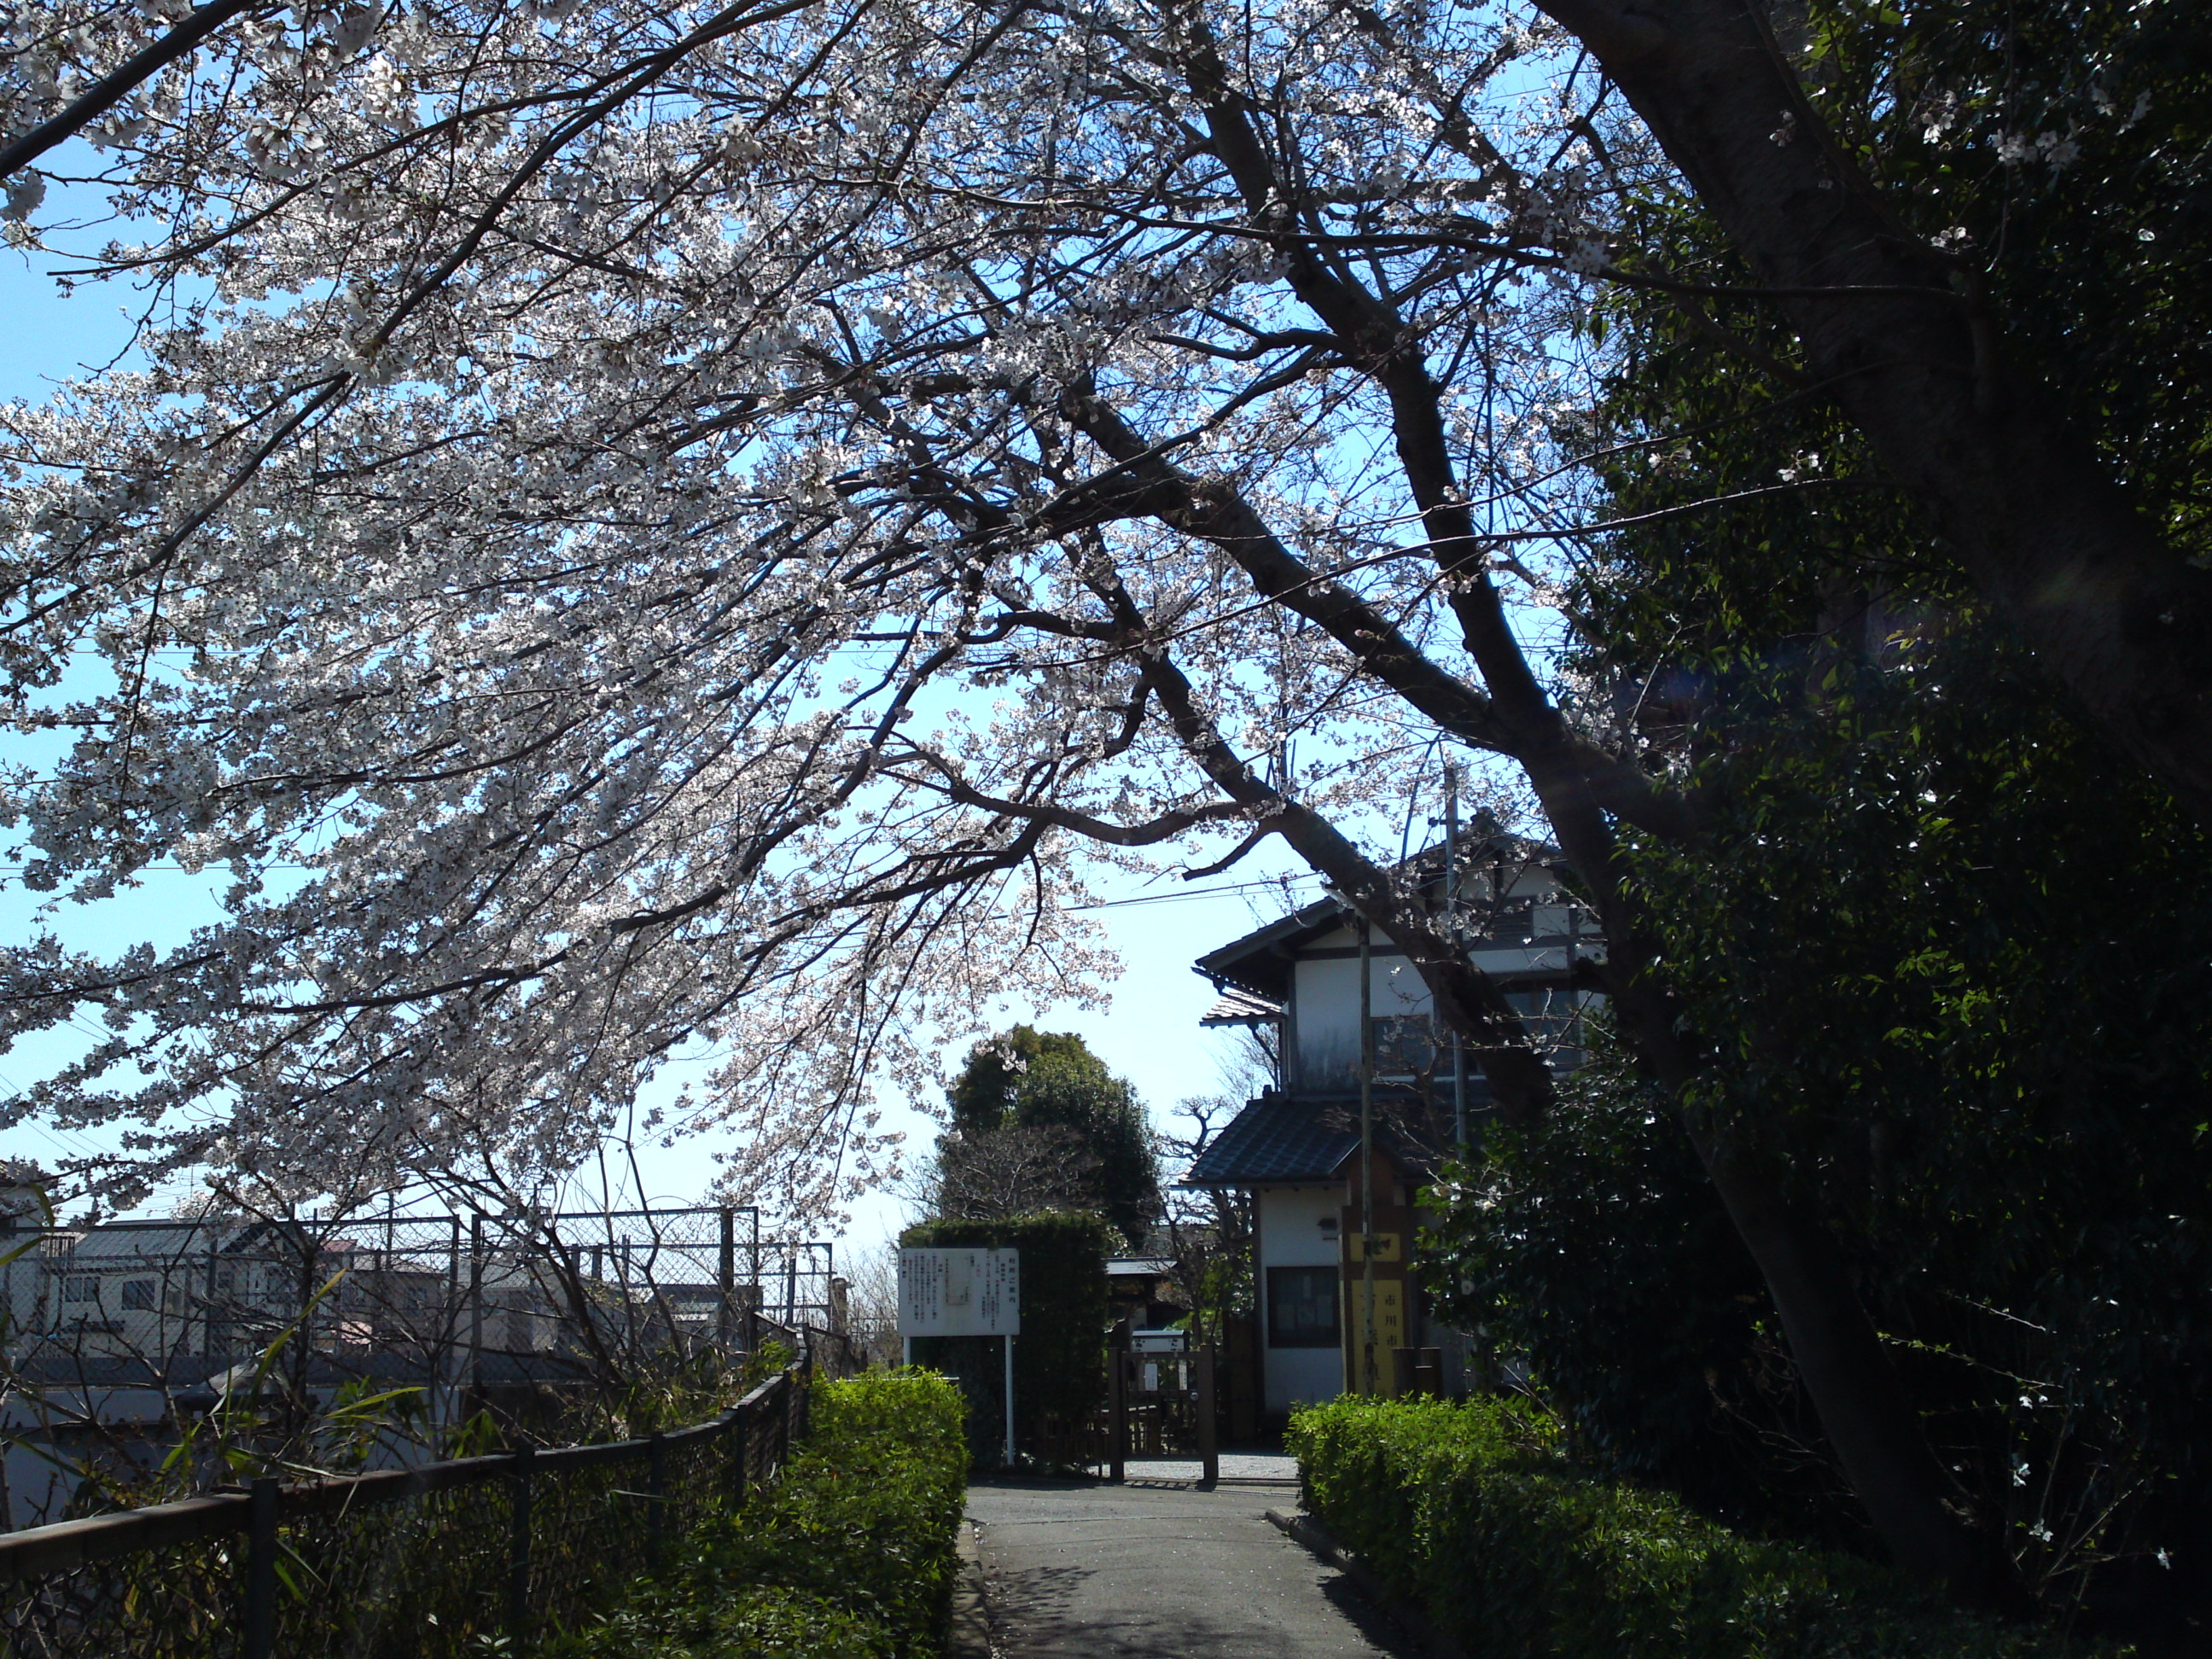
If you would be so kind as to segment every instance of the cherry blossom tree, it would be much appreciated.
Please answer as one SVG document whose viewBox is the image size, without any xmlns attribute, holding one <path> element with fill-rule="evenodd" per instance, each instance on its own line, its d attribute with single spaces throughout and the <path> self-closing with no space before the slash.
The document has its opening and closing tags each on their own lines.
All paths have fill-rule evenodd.
<svg viewBox="0 0 2212 1659">
<path fill-rule="evenodd" d="M 1403 811 L 1439 742 L 1496 757 L 1501 805 L 1540 811 L 1600 915 L 1612 952 L 1602 983 L 1638 1056 L 1677 1090 L 1694 1077 L 1615 834 L 1689 835 L 1701 804 L 1641 762 L 1604 697 L 1565 696 L 1541 655 L 1557 550 L 1605 531 L 1577 422 L 1604 350 L 1589 321 L 1595 281 L 1672 284 L 1624 252 L 1624 205 L 1676 178 L 1753 203 L 1807 181 L 1707 164 L 1696 94 L 1741 149 L 1747 98 L 1780 101 L 1755 140 L 1794 167 L 1835 167 L 1781 58 L 1741 97 L 1635 14 L 1277 0 L 1256 15 L 1170 0 L 961 7 L 915 0 L 757 0 L 696 8 L 435 0 L 404 9 L 219 17 L 197 58 L 82 12 L 63 37 L 10 21 L 11 118 L 97 139 L 118 216 L 157 234 L 82 251 L 66 270 L 143 286 L 143 365 L 6 413 L 0 664 L 15 724 L 67 741 L 58 765 L 12 771 L 5 800 L 33 887 L 64 902 L 114 895 L 156 860 L 228 874 L 224 919 L 177 950 L 95 958 L 50 931 L 0 963 L 0 1036 L 97 1016 L 106 1039 L 11 1109 L 137 1125 L 116 1189 L 208 1161 L 312 1191 L 495 1152 L 524 1167 L 572 1164 L 677 1054 L 711 1054 L 708 1081 L 649 1128 L 732 1123 L 748 1151 L 732 1182 L 799 1214 L 830 1209 L 894 1156 L 871 1103 L 882 1088 L 922 1094 L 937 1042 L 975 1030 L 1008 986 L 1083 995 L 1107 967 L 1077 913 L 1092 872 L 1170 859 L 1205 873 L 1279 836 L 1412 960 L 1510 1114 L 1543 1110 L 1550 1079 L 1526 1031 L 1371 831 Z M 1899 1555 L 1972 1587 L 1990 1581 L 1988 1535 L 1963 1520 L 1832 1246 L 1789 1200 L 1767 1154 L 1689 1119 L 1700 1154 L 1766 1279 L 1840 1462 Z M 1821 342 L 1923 317 L 1951 266 L 1916 244 L 1899 276 L 1787 261 L 1794 225 L 1745 208 L 1742 238 Z M 2142 731 L 2140 686 L 2092 702 L 2185 793 L 2195 775 Z M 38 243 L 40 183 L 71 151 L 18 162 L 14 237 Z M 2180 567 L 2145 543 L 2125 604 Z M 1686 36 L 1747 51 L 1714 0 Z M 2136 655 L 2168 697 L 2180 657 Z"/>
<path fill-rule="evenodd" d="M 1249 222 L 1235 177 L 1189 149 L 1189 88 L 1157 20 L 767 6 L 702 15 L 425 8 L 360 39 L 267 47 L 250 95 L 184 75 L 170 116 L 108 135 L 129 158 L 127 212 L 163 204 L 162 240 L 100 250 L 88 272 L 140 274 L 175 310 L 143 338 L 149 365 L 14 415 L 7 665 L 22 720 L 79 734 L 66 762 L 15 793 L 35 887 L 98 896 L 153 858 L 234 871 L 233 921 L 173 956 L 95 964 L 46 939 L 17 957 L 17 1030 L 99 1003 L 114 1036 L 31 1099 L 83 1120 L 125 1113 L 149 1123 L 149 1158 L 327 1170 L 368 1143 L 399 1159 L 508 1133 L 548 1162 L 572 1156 L 663 1056 L 686 1042 L 727 1043 L 715 1100 L 805 1100 L 805 1125 L 752 1126 L 776 1168 L 817 1170 L 851 1129 L 864 1079 L 919 1063 L 906 1035 L 1022 971 L 1079 984 L 1097 968 L 1068 913 L 1076 847 L 1137 849 L 1310 818 L 1346 873 L 1376 874 L 1327 823 L 1375 798 L 1410 740 L 1396 709 L 1362 708 L 1358 664 L 1315 621 L 1254 599 L 1237 554 L 1297 571 L 1310 558 L 1261 525 L 1261 501 L 1358 586 L 1312 581 L 1322 606 L 1433 605 L 1435 572 L 1406 535 L 1402 487 L 1341 469 L 1338 431 L 1365 427 L 1328 335 L 1288 317 L 1291 235 Z M 1352 82 L 1362 64 L 1433 82 L 1432 43 L 1475 85 L 1539 44 L 1495 26 L 1404 37 L 1342 19 L 1273 74 L 1333 76 L 1310 94 L 1346 134 L 1345 177 L 1413 159 Z M 1525 362 L 1540 403 L 1571 372 L 1548 344 L 1565 294 L 1516 293 L 1518 272 L 1431 247 L 1414 256 L 1449 327 L 1486 292 L 1485 361 Z M 1579 209 L 1575 167 L 1517 169 L 1468 126 L 1440 188 L 1510 198 L 1533 225 L 1514 258 L 1552 264 L 1538 231 Z M 1547 441 L 1515 387 L 1480 416 L 1489 441 L 1535 456 Z M 1337 759 L 1299 781 L 1262 775 L 1300 731 L 1322 731 Z M 72 648 L 98 641 L 114 684 L 88 699 L 54 691 Z M 1211 496 L 1182 458 L 1234 455 L 1263 495 Z M 1337 189 L 1354 224 L 1386 210 Z"/>
<path fill-rule="evenodd" d="M 151 123 L 174 117 L 181 76 L 163 82 L 165 73 L 207 45 L 210 55 L 268 41 L 272 32 L 250 28 L 228 40 L 221 35 L 224 25 L 254 13 L 272 14 L 276 9 L 252 0 L 216 0 L 196 9 L 175 0 L 121 6 L 96 0 L 92 5 L 10 10 L 0 40 L 0 128 L 12 135 L 0 149 L 0 180 L 12 180 L 6 205 L 8 217 L 25 218 L 45 200 L 45 179 L 33 163 L 70 139 L 82 137 L 98 143 L 127 142 Z M 364 41 L 377 12 L 364 6 L 349 13 L 332 39 L 350 54 Z"/>
</svg>

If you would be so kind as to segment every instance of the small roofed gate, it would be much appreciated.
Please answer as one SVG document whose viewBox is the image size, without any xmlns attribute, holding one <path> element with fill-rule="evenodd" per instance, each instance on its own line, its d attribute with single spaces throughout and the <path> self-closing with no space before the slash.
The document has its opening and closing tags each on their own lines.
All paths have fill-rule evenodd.
<svg viewBox="0 0 2212 1659">
<path fill-rule="evenodd" d="M 1152 1460 L 1198 1461 L 1202 1483 L 1218 1480 L 1217 1395 L 1218 1354 L 1214 1345 L 1171 1348 L 1144 1346 L 1141 1338 L 1137 1346 L 1116 1346 L 1109 1352 L 1107 1415 L 1109 1479 L 1126 1480 L 1130 1462 Z"/>
</svg>

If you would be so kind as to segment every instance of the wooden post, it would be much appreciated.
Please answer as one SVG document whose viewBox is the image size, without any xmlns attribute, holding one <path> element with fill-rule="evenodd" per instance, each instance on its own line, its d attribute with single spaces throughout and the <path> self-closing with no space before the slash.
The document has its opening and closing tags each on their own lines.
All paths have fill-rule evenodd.
<svg viewBox="0 0 2212 1659">
<path fill-rule="evenodd" d="M 1109 1480 L 1121 1483 L 1126 1478 L 1127 1430 L 1126 1389 L 1126 1354 L 1118 1348 L 1109 1352 Z"/>
<path fill-rule="evenodd" d="M 647 1436 L 647 1554 L 650 1569 L 658 1571 L 662 1564 L 665 1543 L 666 1474 L 664 1433 L 655 1429 Z"/>
<path fill-rule="evenodd" d="M 1210 1486 L 1218 1481 L 1219 1471 L 1216 1404 L 1216 1348 L 1210 1341 L 1200 1349 L 1196 1358 L 1196 1382 L 1197 1437 L 1201 1466 L 1201 1482 Z"/>
<path fill-rule="evenodd" d="M 792 1460 L 792 1373 L 785 1371 L 781 1393 L 776 1395 L 776 1468 L 781 1468 Z"/>
<path fill-rule="evenodd" d="M 274 1476 L 259 1476 L 251 1481 L 241 1659 L 274 1659 L 275 1638 L 279 1482 Z"/>
<path fill-rule="evenodd" d="M 514 1468 L 510 1477 L 510 1513 L 509 1567 L 507 1626 L 510 1650 L 519 1656 L 527 1651 L 532 1571 L 532 1448 L 525 1444 L 514 1454 Z"/>
</svg>

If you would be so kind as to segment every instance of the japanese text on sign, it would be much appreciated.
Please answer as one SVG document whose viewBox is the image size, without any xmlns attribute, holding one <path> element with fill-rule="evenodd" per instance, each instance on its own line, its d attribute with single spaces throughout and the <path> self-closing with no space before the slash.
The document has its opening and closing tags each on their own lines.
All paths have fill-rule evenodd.
<svg viewBox="0 0 2212 1659">
<path fill-rule="evenodd" d="M 902 1249 L 899 1259 L 899 1334 L 902 1336 L 1019 1335 L 1019 1252 L 1015 1249 Z"/>
</svg>

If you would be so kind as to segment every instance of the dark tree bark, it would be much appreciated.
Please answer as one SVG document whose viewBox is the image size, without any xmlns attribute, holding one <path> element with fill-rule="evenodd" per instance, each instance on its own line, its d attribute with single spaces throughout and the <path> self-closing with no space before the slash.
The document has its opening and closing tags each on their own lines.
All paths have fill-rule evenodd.
<svg viewBox="0 0 2212 1659">
<path fill-rule="evenodd" d="M 1865 435 L 1893 477 L 1925 501 L 1981 592 L 2007 617 L 2087 720 L 2162 780 L 2201 821 L 2212 823 L 2212 574 L 2193 568 L 2128 501 L 2081 434 L 2070 428 L 2055 396 L 2008 362 L 2002 330 L 1967 269 L 1905 230 L 1872 185 L 1832 143 L 1753 0 L 1539 0 L 1592 51 L 1800 336 L 1808 371 Z"/>
</svg>

